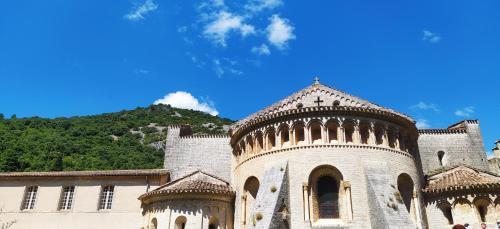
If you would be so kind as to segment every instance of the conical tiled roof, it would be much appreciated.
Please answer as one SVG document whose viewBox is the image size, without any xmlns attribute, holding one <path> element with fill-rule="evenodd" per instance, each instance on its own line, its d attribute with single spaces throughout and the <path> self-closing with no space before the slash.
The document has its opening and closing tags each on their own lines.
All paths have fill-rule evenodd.
<svg viewBox="0 0 500 229">
<path fill-rule="evenodd" d="M 317 81 L 315 83 L 277 102 L 272 105 L 261 110 L 233 124 L 232 128 L 236 129 L 253 119 L 259 118 L 259 117 L 272 115 L 279 112 L 300 108 L 317 107 L 330 107 L 334 106 L 339 107 L 343 107 L 362 108 L 379 110 L 395 114 L 406 118 L 412 121 L 408 116 L 397 112 L 391 109 L 385 108 L 376 104 L 333 88 L 322 84 Z"/>
<path fill-rule="evenodd" d="M 194 172 L 176 180 L 168 183 L 157 188 L 140 196 L 139 199 L 141 200 L 148 197 L 152 196 L 168 194 L 192 193 L 209 194 L 234 195 L 234 191 L 228 182 L 222 179 L 212 175 L 203 172 L 198 170 L 199 171 Z"/>
<path fill-rule="evenodd" d="M 464 165 L 460 165 L 448 169 L 442 172 L 432 175 L 427 178 L 427 184 L 423 191 L 427 193 L 442 192 L 456 190 L 463 190 L 477 188 L 486 188 L 493 187 L 500 188 L 500 176 L 499 176 L 468 167 Z"/>
</svg>

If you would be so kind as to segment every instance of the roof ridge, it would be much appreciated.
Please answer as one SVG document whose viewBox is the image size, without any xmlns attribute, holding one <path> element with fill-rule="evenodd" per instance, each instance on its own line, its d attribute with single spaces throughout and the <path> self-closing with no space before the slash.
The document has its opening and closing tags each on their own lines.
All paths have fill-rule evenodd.
<svg viewBox="0 0 500 229">
<path fill-rule="evenodd" d="M 216 176 L 202 171 L 203 170 L 198 169 L 198 170 L 192 172 L 187 174 L 187 175 L 181 177 L 172 181 L 162 185 L 158 187 L 151 191 L 153 191 L 158 190 L 175 184 L 184 180 L 189 177 L 193 176 L 198 173 L 200 173 L 213 178 L 221 181 L 225 183 L 230 186 L 230 183 L 227 181 L 221 178 Z"/>
<path fill-rule="evenodd" d="M 378 104 L 374 103 L 370 101 L 343 91 L 336 88 L 319 83 L 315 83 L 311 85 L 295 92 L 290 95 L 285 97 L 270 105 L 253 113 L 233 124 L 230 126 L 234 129 L 238 129 L 250 120 L 258 118 L 262 116 L 267 115 L 274 114 L 274 112 L 287 111 L 285 110 L 293 109 L 286 106 L 301 98 L 310 94 L 309 92 L 313 92 L 317 90 L 326 92 L 327 96 L 339 96 L 348 104 L 343 106 L 352 107 L 369 108 L 381 110 L 399 115 L 411 120 L 409 116 L 402 113 L 397 112 L 392 109 L 384 107 Z"/>
<path fill-rule="evenodd" d="M 161 174 L 168 173 L 168 170 L 164 169 L 132 169 L 128 170 L 125 169 L 121 170 L 92 170 L 70 171 L 55 171 L 33 172 L 8 172 L 0 173 L 0 177 L 21 177 L 26 176 L 24 177 L 34 176 L 38 177 L 51 176 L 108 176 L 141 175 L 156 174 L 154 173 Z"/>
</svg>

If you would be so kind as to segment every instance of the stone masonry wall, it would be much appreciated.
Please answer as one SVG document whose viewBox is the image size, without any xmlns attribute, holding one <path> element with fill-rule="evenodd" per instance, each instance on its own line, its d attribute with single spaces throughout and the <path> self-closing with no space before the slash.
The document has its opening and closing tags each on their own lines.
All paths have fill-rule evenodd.
<svg viewBox="0 0 500 229">
<path fill-rule="evenodd" d="M 458 164 L 464 164 L 485 170 L 489 170 L 488 164 L 479 125 L 478 123 L 466 123 L 466 133 L 420 133 L 418 143 L 424 174 L 443 167 L 439 163 L 438 154 L 439 150 L 445 152 L 443 159 L 443 166 L 450 166 Z"/>
<path fill-rule="evenodd" d="M 180 136 L 181 132 L 180 126 L 173 126 L 168 128 L 166 144 L 164 167 L 170 172 L 172 181 L 195 171 L 199 170 L 219 177 L 229 182 L 231 181 L 231 174 L 232 150 L 229 144 L 229 137 L 222 135 L 196 136 Z"/>
</svg>

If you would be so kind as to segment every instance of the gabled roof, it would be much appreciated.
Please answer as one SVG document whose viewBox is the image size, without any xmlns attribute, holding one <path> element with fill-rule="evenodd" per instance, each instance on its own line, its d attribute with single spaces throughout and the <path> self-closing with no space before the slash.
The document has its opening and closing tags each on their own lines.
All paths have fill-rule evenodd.
<svg viewBox="0 0 500 229">
<path fill-rule="evenodd" d="M 173 181 L 159 187 L 140 196 L 139 199 L 141 200 L 147 197 L 158 195 L 171 194 L 191 193 L 208 194 L 232 195 L 236 194 L 228 182 L 222 179 L 199 170 L 192 173 Z"/>
<path fill-rule="evenodd" d="M 236 129 L 243 125 L 250 120 L 264 116 L 271 115 L 280 112 L 299 108 L 318 107 L 318 102 L 317 104 L 318 96 L 320 101 L 319 106 L 327 106 L 352 107 L 372 109 L 381 110 L 399 115 L 411 120 L 408 116 L 394 111 L 394 110 L 383 107 L 360 98 L 346 93 L 331 87 L 322 84 L 317 81 L 315 83 L 261 110 L 239 121 L 232 125 L 232 129 Z"/>
<path fill-rule="evenodd" d="M 465 165 L 458 165 L 453 167 L 445 169 L 444 171 L 428 176 L 426 186 L 423 192 L 430 193 L 443 192 L 457 190 L 465 190 L 477 188 L 500 188 L 500 176 L 484 171 L 469 167 Z"/>
</svg>

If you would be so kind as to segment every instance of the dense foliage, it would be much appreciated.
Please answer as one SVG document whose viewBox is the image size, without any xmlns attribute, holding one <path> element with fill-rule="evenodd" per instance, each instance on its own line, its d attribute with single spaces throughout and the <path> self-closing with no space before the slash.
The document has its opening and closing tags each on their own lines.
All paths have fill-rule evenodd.
<svg viewBox="0 0 500 229">
<path fill-rule="evenodd" d="M 27 118 L 17 118 L 13 116 L 9 119 L 4 118 L 0 113 L 0 171 L 47 171 L 80 170 L 129 169 L 146 168 L 161 168 L 163 164 L 163 150 L 153 147 L 149 144 L 164 141 L 166 134 L 166 129 L 161 128 L 171 124 L 191 124 L 195 133 L 223 133 L 223 125 L 231 124 L 230 120 L 212 116 L 208 114 L 196 111 L 173 108 L 167 105 L 153 105 L 146 108 L 138 108 L 133 110 L 89 116 L 50 119 L 37 117 Z M 211 122 L 215 125 L 206 125 Z"/>
</svg>

